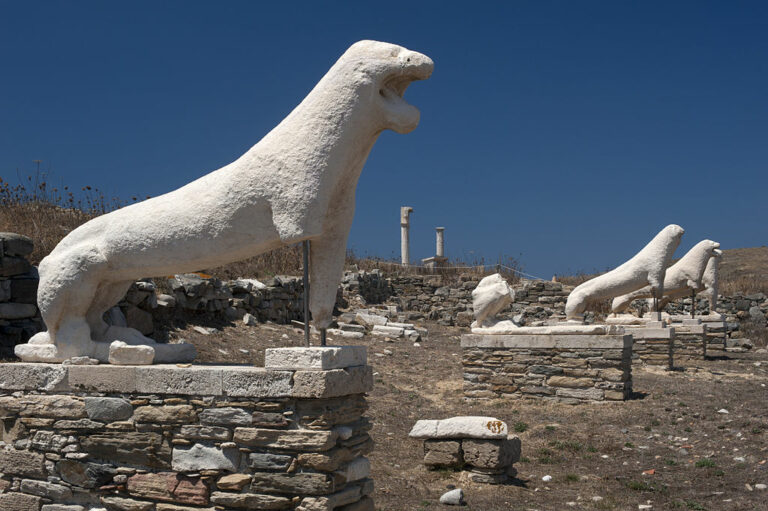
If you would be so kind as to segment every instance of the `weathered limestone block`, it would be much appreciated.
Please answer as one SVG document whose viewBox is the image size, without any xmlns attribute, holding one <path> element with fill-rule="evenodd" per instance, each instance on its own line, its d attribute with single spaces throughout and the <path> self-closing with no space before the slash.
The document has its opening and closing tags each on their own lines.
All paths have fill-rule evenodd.
<svg viewBox="0 0 768 511">
<path fill-rule="evenodd" d="M 133 414 L 133 407 L 127 400 L 120 398 L 98 397 L 86 397 L 84 400 L 86 411 L 88 418 L 97 421 L 112 422 L 126 420 L 130 418 Z"/>
<path fill-rule="evenodd" d="M 515 436 L 510 436 L 506 439 L 500 440 L 486 440 L 464 439 L 462 442 L 462 447 L 464 454 L 464 462 L 477 468 L 498 469 L 506 468 L 519 461 L 521 450 L 521 443 L 519 438 Z"/>
<path fill-rule="evenodd" d="M 219 506 L 225 506 L 230 508 L 243 509 L 274 510 L 281 510 L 290 508 L 292 504 L 290 499 L 284 497 L 251 493 L 240 493 L 212 492 L 210 501 Z"/>
<path fill-rule="evenodd" d="M 72 490 L 68 487 L 63 485 L 48 482 L 25 479 L 21 481 L 21 491 L 28 494 L 35 495 L 55 501 L 64 502 L 73 498 Z"/>
<path fill-rule="evenodd" d="M 357 366 L 343 369 L 324 371 L 298 371 L 294 372 L 292 396 L 302 398 L 327 398 L 353 394 L 360 394 L 368 392 L 373 389 L 373 372 L 371 366 Z"/>
<path fill-rule="evenodd" d="M 17 476 L 38 477 L 45 477 L 44 464 L 45 459 L 43 455 L 35 452 L 23 451 L 12 449 L 4 449 L 0 451 L 0 473 Z"/>
<path fill-rule="evenodd" d="M 269 349 L 265 349 L 265 368 L 276 370 L 319 370 L 342 369 L 354 366 L 361 366 L 365 365 L 367 358 L 366 346 L 328 346 L 326 347 L 300 347 Z"/>
<path fill-rule="evenodd" d="M 288 473 L 266 472 L 255 472 L 253 476 L 252 489 L 257 491 L 274 492 L 287 494 L 323 495 L 333 493 L 336 487 L 333 477 L 329 474 L 321 473 Z"/>
<path fill-rule="evenodd" d="M 170 468 L 171 450 L 160 434 L 156 433 L 124 432 L 107 432 L 103 433 L 93 434 L 81 439 L 81 449 L 94 458 L 108 462 L 118 462 L 133 465 L 138 465 L 153 468 Z"/>
<path fill-rule="evenodd" d="M 302 451 L 326 451 L 334 446 L 338 437 L 338 433 L 334 431 L 290 430 L 277 430 L 258 428 L 247 428 L 237 427 L 234 433 L 234 442 L 248 446 L 264 447 Z"/>
<path fill-rule="evenodd" d="M 4 494 L 0 494 L 0 509 L 11 511 L 40 511 L 41 501 L 42 501 L 41 497 L 37 496 L 28 495 L 20 493 L 6 493 Z"/>
<path fill-rule="evenodd" d="M 424 449 L 425 453 L 424 460 L 425 465 L 436 468 L 443 467 L 453 467 L 458 468 L 462 467 L 464 463 L 461 442 L 453 440 L 428 440 L 424 440 Z"/>
<path fill-rule="evenodd" d="M 214 446 L 208 446 L 197 443 L 189 447 L 178 446 L 173 449 L 172 458 L 172 469 L 179 472 L 196 472 L 204 470 L 220 470 L 234 472 L 238 470 L 240 462 L 240 453 L 238 449 L 234 448 L 221 449 Z"/>
<path fill-rule="evenodd" d="M 506 423 L 493 417 L 456 417 L 440 420 L 418 420 L 408 435 L 412 438 L 436 439 L 445 438 L 468 438 L 491 439 L 501 439 L 506 438 L 508 431 Z"/>
<path fill-rule="evenodd" d="M 208 504 L 208 489 L 201 480 L 194 478 L 186 478 L 173 472 L 136 474 L 128 478 L 126 485 L 127 492 L 137 498 L 148 498 L 163 501 L 202 506 Z"/>
<path fill-rule="evenodd" d="M 136 422 L 156 423 L 167 424 L 186 424 L 196 421 L 197 415 L 193 406 L 189 405 L 166 405 L 164 406 L 142 406 L 138 407 L 134 410 L 133 417 Z"/>
</svg>

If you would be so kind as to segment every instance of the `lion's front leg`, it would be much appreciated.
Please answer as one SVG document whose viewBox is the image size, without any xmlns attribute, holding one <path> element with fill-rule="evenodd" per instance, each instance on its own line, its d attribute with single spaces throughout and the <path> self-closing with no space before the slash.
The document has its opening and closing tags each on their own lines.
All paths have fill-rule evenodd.
<svg viewBox="0 0 768 511">
<path fill-rule="evenodd" d="M 315 327 L 319 329 L 328 328 L 332 321 L 332 312 L 336 301 L 337 289 L 342 277 L 346 253 L 347 240 L 353 215 L 353 211 L 339 216 L 338 220 L 334 222 L 331 228 L 320 236 L 311 240 L 310 245 L 310 309 Z"/>
</svg>

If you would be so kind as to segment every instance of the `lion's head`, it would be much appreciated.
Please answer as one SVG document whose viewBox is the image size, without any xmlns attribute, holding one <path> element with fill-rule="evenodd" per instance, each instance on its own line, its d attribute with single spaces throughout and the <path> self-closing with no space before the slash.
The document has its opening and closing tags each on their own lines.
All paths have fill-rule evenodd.
<svg viewBox="0 0 768 511">
<path fill-rule="evenodd" d="M 360 99 L 373 106 L 377 118 L 382 120 L 381 130 L 391 129 L 399 133 L 409 133 L 417 127 L 420 119 L 419 109 L 403 100 L 403 94 L 412 81 L 429 79 L 434 67 L 433 61 L 429 57 L 394 44 L 368 40 L 364 40 L 353 44 L 338 61 L 347 69 L 351 68 L 355 74 L 358 94 Z"/>
</svg>

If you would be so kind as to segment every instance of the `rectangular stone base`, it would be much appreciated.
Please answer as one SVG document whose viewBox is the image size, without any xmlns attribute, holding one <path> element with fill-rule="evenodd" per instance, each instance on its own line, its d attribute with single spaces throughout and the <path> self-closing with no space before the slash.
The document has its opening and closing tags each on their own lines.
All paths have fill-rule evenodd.
<svg viewBox="0 0 768 511">
<path fill-rule="evenodd" d="M 509 335 L 470 335 L 462 335 L 461 342 L 463 354 L 462 361 L 464 372 L 464 397 L 470 399 L 509 398 L 513 399 L 526 398 L 551 399 L 573 403 L 586 401 L 623 400 L 628 399 L 632 392 L 631 361 L 633 340 L 631 335 L 620 334 L 608 335 L 556 335 L 551 334 Z"/>
<path fill-rule="evenodd" d="M 661 328 L 656 328 L 632 327 L 625 330 L 634 337 L 633 353 L 632 355 L 634 363 L 639 363 L 669 367 L 673 367 L 674 363 L 674 346 L 676 335 L 676 329 L 667 327 Z"/>
<path fill-rule="evenodd" d="M 362 415 L 367 408 L 365 393 L 372 389 L 372 370 L 358 349 L 336 351 L 335 363 L 328 362 L 327 348 L 314 353 L 292 353 L 302 363 L 296 368 L 283 361 L 278 369 L 237 366 L 69 366 L 27 363 L 0 364 L 0 411 L 2 439 L 10 448 L 0 451 L 0 470 L 4 492 L 0 496 L 0 510 L 39 510 L 42 504 L 58 504 L 74 511 L 96 508 L 171 511 L 191 509 L 232 511 L 246 509 L 314 510 L 373 509 L 370 496 L 374 488 L 366 455 L 374 448 L 368 433 L 372 424 Z M 333 369 L 307 369 L 306 360 L 322 360 Z"/>
</svg>

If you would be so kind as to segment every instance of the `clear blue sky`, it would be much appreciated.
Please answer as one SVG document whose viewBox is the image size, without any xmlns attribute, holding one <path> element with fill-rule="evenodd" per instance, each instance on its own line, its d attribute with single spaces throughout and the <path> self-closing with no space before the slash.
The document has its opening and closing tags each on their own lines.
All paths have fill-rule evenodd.
<svg viewBox="0 0 768 511">
<path fill-rule="evenodd" d="M 678 254 L 705 237 L 720 241 L 724 248 L 764 245 L 768 238 L 768 2 L 535 1 L 525 2 L 170 2 L 64 2 L 0 1 L 0 176 L 6 179 L 33 170 L 37 158 L 57 182 L 76 187 L 91 185 L 122 198 L 162 194 L 226 164 L 242 154 L 291 111 L 349 45 L 359 39 L 376 39 L 400 44 L 431 56 L 437 65 L 431 79 L 410 86 L 405 99 L 421 109 L 422 123 L 411 135 L 383 134 L 374 148 L 358 185 L 357 212 L 349 244 L 358 254 L 388 257 L 399 255 L 399 206 L 412 205 L 412 260 L 434 254 L 434 226 L 446 226 L 447 255 L 468 259 L 518 256 L 526 271 L 548 278 L 554 273 L 611 268 L 629 257 L 667 223 L 680 223 L 687 231 Z"/>
</svg>

